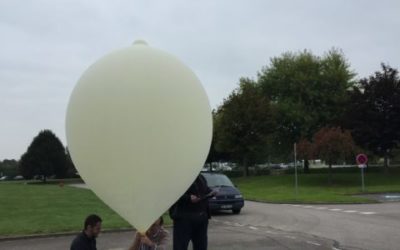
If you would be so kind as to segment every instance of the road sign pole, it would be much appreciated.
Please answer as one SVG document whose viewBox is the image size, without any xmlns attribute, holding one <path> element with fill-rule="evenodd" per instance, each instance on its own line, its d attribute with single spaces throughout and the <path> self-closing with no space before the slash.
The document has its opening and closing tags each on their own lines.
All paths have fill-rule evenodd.
<svg viewBox="0 0 400 250">
<path fill-rule="evenodd" d="M 365 190 L 364 177 L 364 167 L 361 167 L 361 173 L 362 187 L 362 192 L 366 191 Z"/>
<path fill-rule="evenodd" d="M 362 188 L 362 192 L 366 191 L 365 190 L 364 175 L 364 168 L 368 167 L 367 166 L 368 158 L 366 154 L 358 154 L 356 157 L 356 161 L 358 165 L 361 170 L 361 176 Z"/>
<path fill-rule="evenodd" d="M 298 191 L 298 183 L 297 168 L 297 158 L 296 143 L 294 143 L 294 159 L 295 175 L 295 191 L 296 199 L 297 201 Z"/>
</svg>

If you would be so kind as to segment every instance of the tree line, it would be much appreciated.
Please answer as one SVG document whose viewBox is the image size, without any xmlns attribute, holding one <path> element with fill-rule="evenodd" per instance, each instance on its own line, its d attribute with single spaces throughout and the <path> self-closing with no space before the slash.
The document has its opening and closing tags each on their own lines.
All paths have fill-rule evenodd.
<svg viewBox="0 0 400 250">
<path fill-rule="evenodd" d="M 350 64 L 339 49 L 332 49 L 322 55 L 318 56 L 307 50 L 295 53 L 288 52 L 271 59 L 269 64 L 261 69 L 255 79 L 242 77 L 237 87 L 213 112 L 214 134 L 209 156 L 207 161 L 233 161 L 244 167 L 245 175 L 248 175 L 248 167 L 258 163 L 292 161 L 293 144 L 297 143 L 300 156 L 305 162 L 304 171 L 309 172 L 308 159 L 323 159 L 329 166 L 340 161 L 354 162 L 354 155 L 362 151 L 385 159 L 384 164 L 387 168 L 388 158 L 392 156 L 393 150 L 399 147 L 400 131 L 400 86 L 398 71 L 386 64 L 382 64 L 380 69 L 367 78 L 357 79 L 355 72 L 350 69 Z"/>
<path fill-rule="evenodd" d="M 293 144 L 296 143 L 300 159 L 304 160 L 304 171 L 309 172 L 309 159 L 323 159 L 331 169 L 332 164 L 343 162 L 354 162 L 354 155 L 360 152 L 366 152 L 370 155 L 384 158 L 384 164 L 387 170 L 388 160 L 399 147 L 400 132 L 400 82 L 397 69 L 381 63 L 381 68 L 367 78 L 357 79 L 355 72 L 350 69 L 350 64 L 339 49 L 332 49 L 322 55 L 318 56 L 307 50 L 295 53 L 287 52 L 271 59 L 269 64 L 262 68 L 254 79 L 246 77 L 239 79 L 238 87 L 212 112 L 214 128 L 212 142 L 207 162 L 227 161 L 237 163 L 243 167 L 245 175 L 249 175 L 249 166 L 256 164 L 270 162 L 292 162 Z M 1 170 L 10 171 L 17 166 L 19 171 L 27 180 L 39 175 L 45 181 L 50 176 L 61 178 L 74 176 L 76 171 L 68 151 L 54 133 L 49 130 L 42 130 L 34 139 L 18 162 L 14 160 L 6 160 L 0 163 Z"/>
</svg>

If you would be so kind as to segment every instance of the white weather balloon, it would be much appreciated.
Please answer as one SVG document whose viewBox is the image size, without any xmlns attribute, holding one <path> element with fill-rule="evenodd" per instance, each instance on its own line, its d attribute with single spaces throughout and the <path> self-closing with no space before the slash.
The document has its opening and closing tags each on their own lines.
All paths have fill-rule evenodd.
<svg viewBox="0 0 400 250">
<path fill-rule="evenodd" d="M 208 153 L 212 135 L 212 118 L 208 98 L 199 80 L 190 69 L 175 57 L 163 51 L 149 47 L 144 41 L 136 41 L 131 47 L 115 51 L 98 60 L 84 72 L 71 94 L 66 115 L 66 134 L 69 150 L 80 175 L 95 194 L 137 229 L 143 232 L 165 211 L 177 200 L 193 181 L 201 169 Z"/>
</svg>

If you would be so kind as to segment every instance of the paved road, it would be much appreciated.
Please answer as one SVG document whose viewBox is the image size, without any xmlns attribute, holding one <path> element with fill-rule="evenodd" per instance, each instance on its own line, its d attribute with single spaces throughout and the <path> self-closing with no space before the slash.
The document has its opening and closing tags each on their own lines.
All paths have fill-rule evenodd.
<svg viewBox="0 0 400 250">
<path fill-rule="evenodd" d="M 332 250 L 335 244 L 333 241 L 296 233 L 286 233 L 268 228 L 258 228 L 258 230 L 251 229 L 245 226 L 234 226 L 219 222 L 211 221 L 209 231 L 209 250 L 241 250 L 245 249 L 260 250 L 264 249 L 279 250 Z M 0 249 L 5 250 L 41 250 L 68 249 L 73 236 L 61 236 L 63 237 L 27 239 L 29 240 L 0 241 Z M 119 233 L 102 233 L 98 239 L 98 250 L 122 250 L 127 249 L 132 242 L 134 232 L 121 232 Z"/>
<path fill-rule="evenodd" d="M 398 250 L 400 245 L 400 203 L 395 203 L 360 205 L 309 205 L 267 204 L 252 202 L 248 202 L 240 215 L 233 215 L 229 213 L 221 213 L 214 216 L 210 223 L 209 234 L 209 250 L 261 249 L 288 250 L 312 250 L 317 249 L 328 250 L 358 250 L 362 249 L 371 250 Z M 15 250 L 36 250 L 67 249 L 73 236 L 65 236 L 53 238 L 46 238 L 0 242 L 0 249 Z M 131 244 L 133 232 L 122 232 L 118 233 L 103 233 L 98 241 L 98 250 L 125 249 Z"/>
<path fill-rule="evenodd" d="M 342 249 L 347 249 L 396 250 L 400 249 L 400 203 L 369 204 L 357 205 L 307 205 L 267 204 L 252 202 L 246 202 L 246 208 L 240 216 L 222 215 L 214 218 L 222 222 L 238 223 L 257 228 L 268 227 L 286 232 L 304 232 L 304 233 L 334 240 L 338 242 L 337 248 Z"/>
</svg>

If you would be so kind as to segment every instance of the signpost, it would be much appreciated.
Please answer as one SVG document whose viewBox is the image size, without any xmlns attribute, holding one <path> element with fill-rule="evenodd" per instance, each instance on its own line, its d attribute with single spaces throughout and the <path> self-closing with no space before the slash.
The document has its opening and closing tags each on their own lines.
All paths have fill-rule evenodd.
<svg viewBox="0 0 400 250">
<path fill-rule="evenodd" d="M 297 168 L 297 158 L 296 143 L 294 143 L 294 159 L 295 175 L 295 188 L 296 200 L 298 196 L 298 183 Z"/>
<path fill-rule="evenodd" d="M 366 154 L 358 154 L 356 157 L 356 161 L 358 165 L 361 170 L 362 189 L 363 193 L 365 189 L 364 180 L 364 168 L 368 167 L 367 166 L 368 158 Z"/>
</svg>

